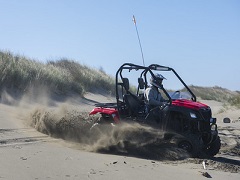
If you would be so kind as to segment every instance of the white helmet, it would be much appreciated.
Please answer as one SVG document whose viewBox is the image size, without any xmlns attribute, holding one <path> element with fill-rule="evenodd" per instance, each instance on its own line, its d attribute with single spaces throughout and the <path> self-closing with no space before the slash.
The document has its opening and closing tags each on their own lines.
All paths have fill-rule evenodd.
<svg viewBox="0 0 240 180">
<path fill-rule="evenodd" d="M 159 88 L 162 86 L 162 80 L 167 78 L 165 78 L 165 77 L 160 74 L 156 73 L 158 74 L 153 74 L 155 75 L 151 77 L 150 80 L 150 84 Z"/>
</svg>

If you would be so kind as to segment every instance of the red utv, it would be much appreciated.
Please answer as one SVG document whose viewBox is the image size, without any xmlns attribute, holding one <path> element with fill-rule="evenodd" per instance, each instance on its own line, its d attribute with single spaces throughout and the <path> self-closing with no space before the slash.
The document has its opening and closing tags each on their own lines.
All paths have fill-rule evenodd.
<svg viewBox="0 0 240 180">
<path fill-rule="evenodd" d="M 217 129 L 216 118 L 212 118 L 211 108 L 203 103 L 198 102 L 195 95 L 179 76 L 174 69 L 169 67 L 153 64 L 147 67 L 142 66 L 129 63 L 125 63 L 120 67 L 116 73 L 116 103 L 102 103 L 96 104 L 96 106 L 90 113 L 90 115 L 100 113 L 101 117 L 95 125 L 105 123 L 117 124 L 123 121 L 125 122 L 130 120 L 150 125 L 168 132 L 174 132 L 180 135 L 176 143 L 179 148 L 182 148 L 189 152 L 194 157 L 198 157 L 203 155 L 203 154 L 211 157 L 215 155 L 219 152 L 221 144 Z M 153 123 L 152 109 L 150 109 L 144 98 L 144 91 L 149 85 L 148 79 L 152 76 L 153 78 L 155 73 L 170 73 L 170 80 L 175 78 L 174 85 L 176 82 L 180 83 L 182 91 L 168 91 L 162 86 L 160 89 L 161 93 L 167 101 L 165 105 L 156 108 L 160 108 L 163 114 L 161 124 Z M 166 81 L 163 81 L 164 87 Z M 134 87 L 135 84 L 138 88 Z"/>
</svg>

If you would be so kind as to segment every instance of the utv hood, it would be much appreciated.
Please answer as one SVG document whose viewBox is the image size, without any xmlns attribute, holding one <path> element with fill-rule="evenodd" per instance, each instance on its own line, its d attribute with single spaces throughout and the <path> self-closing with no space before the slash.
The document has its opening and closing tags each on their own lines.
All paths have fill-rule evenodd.
<svg viewBox="0 0 240 180">
<path fill-rule="evenodd" d="M 202 108 L 208 108 L 210 107 L 205 104 L 199 102 L 195 102 L 190 100 L 182 99 L 177 99 L 172 101 L 172 105 L 177 106 L 183 107 L 191 109 L 198 110 Z"/>
</svg>

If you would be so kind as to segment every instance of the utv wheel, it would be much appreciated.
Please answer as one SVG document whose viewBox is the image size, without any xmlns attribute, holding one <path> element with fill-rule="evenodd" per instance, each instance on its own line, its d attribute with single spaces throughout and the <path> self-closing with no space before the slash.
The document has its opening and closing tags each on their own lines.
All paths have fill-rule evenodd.
<svg viewBox="0 0 240 180">
<path fill-rule="evenodd" d="M 187 151 L 188 152 L 192 152 L 193 151 L 193 147 L 191 143 L 192 142 L 186 141 L 188 140 L 185 140 L 181 141 L 178 145 L 178 147 Z"/>
<path fill-rule="evenodd" d="M 221 141 L 219 136 L 216 136 L 215 140 L 210 144 L 205 147 L 204 149 L 204 153 L 208 156 L 212 157 L 216 155 L 219 151 L 221 146 Z"/>
<path fill-rule="evenodd" d="M 197 157 L 201 156 L 202 142 L 199 137 L 199 136 L 191 134 L 187 134 L 189 135 L 184 135 L 180 138 L 177 140 L 177 144 L 178 148 L 184 149 L 187 153 L 188 152 L 191 157 Z"/>
</svg>

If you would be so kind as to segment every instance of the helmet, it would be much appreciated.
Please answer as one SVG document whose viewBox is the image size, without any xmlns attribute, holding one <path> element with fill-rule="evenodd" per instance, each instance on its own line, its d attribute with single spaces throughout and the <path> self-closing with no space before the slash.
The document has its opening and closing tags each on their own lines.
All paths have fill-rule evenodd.
<svg viewBox="0 0 240 180">
<path fill-rule="evenodd" d="M 160 88 L 162 85 L 162 80 L 167 78 L 165 78 L 165 77 L 160 74 L 153 74 L 155 75 L 151 77 L 150 80 L 150 84 L 156 87 Z"/>
</svg>

